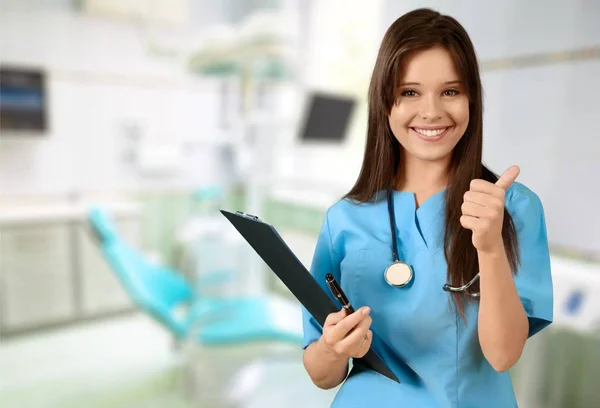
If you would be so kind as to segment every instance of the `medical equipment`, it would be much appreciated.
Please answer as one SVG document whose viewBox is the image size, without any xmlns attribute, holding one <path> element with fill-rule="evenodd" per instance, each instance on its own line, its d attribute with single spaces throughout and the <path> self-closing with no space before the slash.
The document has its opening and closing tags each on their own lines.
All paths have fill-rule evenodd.
<svg viewBox="0 0 600 408">
<path fill-rule="evenodd" d="M 352 97 L 334 93 L 328 93 L 312 91 L 307 99 L 307 107 L 300 133 L 300 140 L 304 143 L 315 143 L 336 145 L 345 141 L 348 133 L 348 129 L 357 103 L 356 99 Z"/>
<path fill-rule="evenodd" d="M 24 67 L 1 66 L 0 71 L 0 125 L 3 135 L 8 131 L 10 135 L 43 136 L 47 134 L 48 126 L 48 99 L 46 95 L 46 82 L 47 74 L 42 70 Z"/>
<path fill-rule="evenodd" d="M 387 203 L 392 241 L 392 253 L 394 262 L 385 269 L 384 276 L 386 282 L 392 286 L 401 288 L 407 285 L 412 281 L 414 274 L 411 266 L 399 260 L 397 249 L 396 224 L 395 219 L 394 205 L 392 191 L 389 191 L 387 195 Z M 479 278 L 480 274 L 478 272 L 476 276 L 467 283 L 459 287 L 453 286 L 447 283 L 442 288 L 443 290 L 449 292 L 463 292 L 474 298 L 479 298 L 480 292 L 470 293 L 466 290 L 473 285 Z"/>
<path fill-rule="evenodd" d="M 384 275 L 386 282 L 392 286 L 397 287 L 403 287 L 411 282 L 414 274 L 412 268 L 407 264 L 400 261 L 397 250 L 396 225 L 392 192 L 389 190 L 387 197 L 387 201 L 392 241 L 392 253 L 394 262 L 386 269 Z"/>
<path fill-rule="evenodd" d="M 88 224 L 102 254 L 135 304 L 158 321 L 169 330 L 178 341 L 192 338 L 195 342 L 204 347 L 226 345 L 247 344 L 255 341 L 278 342 L 295 345 L 301 344 L 302 334 L 300 307 L 294 302 L 267 295 L 261 296 L 215 297 L 203 290 L 222 283 L 218 271 L 211 275 L 204 276 L 194 285 L 177 271 L 165 266 L 152 263 L 139 251 L 123 239 L 109 213 L 101 207 L 92 207 L 88 213 Z M 280 317 L 290 316 L 289 321 Z"/>
<path fill-rule="evenodd" d="M 474 298 L 476 298 L 480 297 L 480 292 L 469 293 L 469 292 L 465 291 L 470 287 L 479 279 L 480 275 L 481 274 L 477 273 L 474 278 L 473 278 L 467 283 L 459 287 L 455 287 L 450 285 L 446 283 L 443 287 L 443 290 L 449 292 L 460 292 L 464 291 L 470 296 Z"/>
<path fill-rule="evenodd" d="M 218 212 L 218 208 L 224 204 L 225 193 L 219 185 L 198 188 L 192 195 L 189 212 L 182 225 L 177 232 L 177 241 L 180 248 L 180 254 L 179 267 L 192 282 L 202 281 L 208 276 L 217 277 L 223 283 L 210 293 L 214 296 L 227 297 L 244 295 L 245 277 L 237 272 L 244 268 L 241 252 L 243 241 L 229 229 L 229 225 L 222 218 Z"/>
</svg>

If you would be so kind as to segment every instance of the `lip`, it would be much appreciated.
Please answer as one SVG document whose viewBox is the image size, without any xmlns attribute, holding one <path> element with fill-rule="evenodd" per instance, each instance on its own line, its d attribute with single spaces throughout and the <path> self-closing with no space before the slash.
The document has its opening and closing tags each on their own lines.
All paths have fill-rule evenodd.
<svg viewBox="0 0 600 408">
<path fill-rule="evenodd" d="M 421 139 L 428 142 L 435 142 L 441 140 L 454 126 L 437 126 L 413 126 L 409 128 L 413 133 Z M 428 137 L 421 134 L 415 130 L 415 128 L 429 130 L 447 129 L 439 135 L 432 137 Z"/>
<path fill-rule="evenodd" d="M 410 128 L 415 128 L 427 130 L 434 130 L 448 128 L 452 127 L 454 125 L 421 125 L 415 126 L 417 125 L 413 126 L 410 126 Z"/>
</svg>

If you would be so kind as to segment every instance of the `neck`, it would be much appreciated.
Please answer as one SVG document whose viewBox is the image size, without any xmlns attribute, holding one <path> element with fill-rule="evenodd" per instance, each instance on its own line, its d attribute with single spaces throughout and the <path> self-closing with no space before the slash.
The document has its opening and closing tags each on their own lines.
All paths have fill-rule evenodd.
<svg viewBox="0 0 600 408">
<path fill-rule="evenodd" d="M 446 187 L 448 183 L 448 173 L 450 161 L 450 156 L 441 160 L 433 161 L 425 161 L 407 154 L 403 151 L 401 157 L 400 165 L 396 180 L 396 189 L 403 191 L 411 191 L 417 193 L 433 193 Z"/>
</svg>

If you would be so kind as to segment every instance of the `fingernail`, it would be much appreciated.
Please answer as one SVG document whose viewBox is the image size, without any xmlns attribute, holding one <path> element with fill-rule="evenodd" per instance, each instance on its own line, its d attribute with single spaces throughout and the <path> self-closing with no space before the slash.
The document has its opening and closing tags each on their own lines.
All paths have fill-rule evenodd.
<svg viewBox="0 0 600 408">
<path fill-rule="evenodd" d="M 365 315 L 369 314 L 370 310 L 370 308 L 368 307 L 364 307 L 362 313 L 364 315 Z"/>
</svg>

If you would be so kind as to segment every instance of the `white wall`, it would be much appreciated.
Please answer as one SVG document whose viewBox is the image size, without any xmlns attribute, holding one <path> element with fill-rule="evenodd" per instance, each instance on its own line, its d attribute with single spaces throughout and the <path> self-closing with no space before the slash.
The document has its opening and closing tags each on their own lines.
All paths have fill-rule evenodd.
<svg viewBox="0 0 600 408">
<path fill-rule="evenodd" d="M 513 163 L 520 165 L 522 173 L 519 179 L 539 194 L 545 207 L 549 238 L 552 244 L 579 251 L 600 255 L 600 192 L 598 178 L 600 171 L 600 143 L 597 130 L 597 102 L 600 91 L 600 60 L 586 62 L 566 63 L 551 66 L 485 74 L 486 102 L 484 158 L 498 173 Z"/>
<path fill-rule="evenodd" d="M 220 84 L 206 80 L 199 80 L 187 74 L 182 63 L 150 56 L 142 32 L 126 22 L 104 20 L 65 10 L 17 9 L 0 12 L 0 33 L 2 40 L 1 63 L 40 67 L 48 73 L 49 131 L 42 137 L 19 137 L 4 133 L 0 139 L 0 194 L 54 194 L 106 190 L 133 190 L 151 188 L 185 188 L 209 181 L 220 174 L 214 148 L 198 145 L 198 140 L 219 137 Z M 126 158 L 130 143 L 126 129 L 132 126 L 139 127 L 143 139 L 167 148 L 180 148 L 182 140 L 186 142 L 180 168 L 171 174 L 151 177 L 140 173 Z"/>
<path fill-rule="evenodd" d="M 510 0 L 497 1 L 487 0 L 478 1 L 474 0 L 435 0 L 431 1 L 408 0 L 400 2 L 391 0 L 385 0 L 386 6 L 382 22 L 382 34 L 401 15 L 415 8 L 428 7 L 450 15 L 457 19 L 467 30 L 475 46 L 480 60 L 486 60 L 518 55 L 569 49 L 576 47 L 598 45 L 600 41 L 600 29 L 598 23 L 600 16 L 600 3 L 594 0 L 532 0 L 528 1 Z"/>
</svg>

